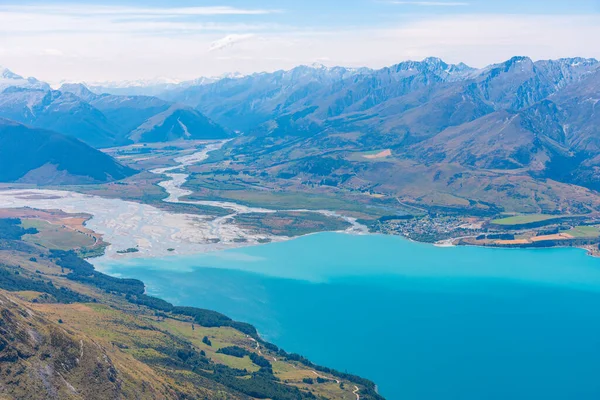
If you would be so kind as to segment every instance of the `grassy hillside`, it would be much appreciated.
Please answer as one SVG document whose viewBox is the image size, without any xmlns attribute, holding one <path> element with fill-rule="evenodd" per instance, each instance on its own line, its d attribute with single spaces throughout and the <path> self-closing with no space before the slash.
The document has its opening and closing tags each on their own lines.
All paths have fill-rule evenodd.
<svg viewBox="0 0 600 400">
<path fill-rule="evenodd" d="M 23 242 L 21 238 L 26 235 L 57 235 L 56 230 L 29 221 L 14 219 L 5 220 L 2 230 L 6 233 L 0 242 L 0 397 L 43 399 L 96 399 L 119 398 L 160 399 L 272 399 L 276 400 L 325 399 L 355 400 L 357 392 L 361 399 L 382 399 L 374 390 L 374 384 L 361 378 L 314 365 L 299 355 L 290 354 L 262 340 L 252 326 L 232 320 L 216 312 L 188 307 L 176 307 L 164 301 L 144 295 L 144 284 L 137 280 L 113 278 L 100 273 L 73 252 L 47 249 L 37 244 Z M 42 229 L 36 233 L 21 226 L 38 226 Z M 53 237 L 42 237 L 44 243 L 53 243 Z M 68 236 L 58 234 L 64 242 Z"/>
</svg>

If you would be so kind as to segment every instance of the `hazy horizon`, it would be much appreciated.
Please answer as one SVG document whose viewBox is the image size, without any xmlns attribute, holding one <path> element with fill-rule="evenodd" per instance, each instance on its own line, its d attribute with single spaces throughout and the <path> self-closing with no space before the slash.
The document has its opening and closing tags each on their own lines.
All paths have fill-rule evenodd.
<svg viewBox="0 0 600 400">
<path fill-rule="evenodd" d="M 595 0 L 583 0 L 575 3 L 563 1 L 509 0 L 500 5 L 488 0 L 438 1 L 350 0 L 345 2 L 308 0 L 301 4 L 288 0 L 231 0 L 221 6 L 210 2 L 154 0 L 143 5 L 131 1 L 98 3 L 93 1 L 22 2 L 0 0 L 0 64 L 20 75 L 31 76 L 54 84 L 63 81 L 96 82 L 167 78 L 181 81 L 233 72 L 245 74 L 291 68 L 316 62 L 331 66 L 382 68 L 406 60 L 419 60 L 434 55 L 450 63 L 464 62 L 475 68 L 507 60 L 515 55 L 529 56 L 533 59 L 552 59 L 575 56 L 600 58 L 600 47 L 593 40 L 600 35 L 600 3 Z"/>
<path fill-rule="evenodd" d="M 8 66 L 0 64 L 0 69 L 4 68 L 24 78 L 35 78 L 42 82 L 48 83 L 52 88 L 57 89 L 64 84 L 83 84 L 91 86 L 112 85 L 134 86 L 139 83 L 142 86 L 147 83 L 150 87 L 153 84 L 171 84 L 175 85 L 202 79 L 214 80 L 214 81 L 225 78 L 250 76 L 257 74 L 266 74 L 281 71 L 288 71 L 303 66 L 317 68 L 321 67 L 330 68 L 339 68 L 356 69 L 365 68 L 375 70 L 388 67 L 406 62 L 423 62 L 428 58 L 438 58 L 447 63 L 454 65 L 462 63 L 461 61 L 455 63 L 451 63 L 440 57 L 433 56 L 429 56 L 422 59 L 407 59 L 398 61 L 391 64 L 380 67 L 376 67 L 360 66 L 352 67 L 345 65 L 329 65 L 319 62 L 300 64 L 286 68 L 280 68 L 269 70 L 254 71 L 245 74 L 238 71 L 227 71 L 217 75 L 201 75 L 186 79 L 180 79 L 168 76 L 157 76 L 149 78 L 141 78 L 114 80 L 83 80 L 65 79 L 58 81 L 53 81 L 41 79 L 37 76 L 22 75 L 17 71 L 12 69 Z M 503 59 L 493 63 L 480 66 L 475 66 L 464 63 L 469 67 L 476 69 L 484 69 L 490 66 L 506 62 L 515 57 L 526 57 L 531 58 L 533 62 L 548 60 L 553 60 L 575 58 L 583 58 L 578 56 L 555 58 L 551 59 L 547 58 L 534 59 L 526 55 L 515 55 L 507 59 Z M 600 61 L 594 57 L 583 57 Z"/>
</svg>

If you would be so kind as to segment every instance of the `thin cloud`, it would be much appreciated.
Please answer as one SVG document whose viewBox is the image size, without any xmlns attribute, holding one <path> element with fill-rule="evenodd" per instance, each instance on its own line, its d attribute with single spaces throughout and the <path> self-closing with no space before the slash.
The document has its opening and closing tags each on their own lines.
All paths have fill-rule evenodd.
<svg viewBox="0 0 600 400">
<path fill-rule="evenodd" d="M 471 3 L 463 2 L 444 2 L 438 1 L 440 2 L 424 1 L 388 1 L 389 4 L 402 5 L 409 5 L 429 7 L 434 7 L 443 6 L 454 7 L 467 6 Z"/>
<path fill-rule="evenodd" d="M 209 47 L 209 51 L 211 52 L 215 51 L 220 50 L 234 46 L 236 44 L 254 37 L 256 35 L 250 34 L 232 34 L 224 37 L 218 40 L 212 42 Z"/>
<path fill-rule="evenodd" d="M 278 10 L 241 8 L 226 6 L 184 7 L 153 8 L 147 7 L 133 7 L 113 6 L 91 5 L 70 5 L 57 4 L 53 5 L 19 6 L 12 5 L 0 6 L 0 11 L 15 13 L 49 14 L 70 15 L 81 15 L 88 16 L 92 15 L 123 16 L 151 15 L 156 16 L 207 16 L 230 15 L 262 15 L 282 12 Z"/>
<path fill-rule="evenodd" d="M 64 54 L 63 52 L 57 49 L 53 48 L 48 48 L 43 50 L 43 54 L 45 55 L 54 56 L 63 56 Z"/>
<path fill-rule="evenodd" d="M 116 15 L 107 13 L 62 14 L 33 9 L 26 11 L 8 11 L 0 5 L 0 34 L 12 35 L 23 34 L 66 33 L 76 34 L 91 33 L 117 33 L 121 34 L 146 33 L 155 35 L 164 34 L 187 34 L 195 32 L 218 32 L 227 31 L 232 32 L 274 29 L 274 24 L 266 23 L 247 23 L 239 20 L 226 22 L 211 20 L 193 21 L 188 18 L 181 18 L 171 15 L 120 14 Z M 212 19 L 219 18 L 213 15 Z"/>
</svg>

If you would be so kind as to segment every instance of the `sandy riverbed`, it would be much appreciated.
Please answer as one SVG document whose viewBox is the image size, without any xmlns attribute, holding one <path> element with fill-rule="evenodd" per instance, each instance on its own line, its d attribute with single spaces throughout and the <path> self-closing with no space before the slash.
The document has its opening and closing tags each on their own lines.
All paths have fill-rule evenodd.
<svg viewBox="0 0 600 400">
<path fill-rule="evenodd" d="M 236 241 L 243 237 L 250 244 L 258 244 L 260 239 L 265 239 L 265 235 L 256 235 L 231 223 L 213 224 L 215 218 L 189 214 L 177 214 L 164 211 L 148 205 L 116 199 L 109 199 L 72 192 L 44 190 L 12 190 L 8 191 L 0 191 L 0 208 L 11 208 L 28 207 L 40 209 L 59 209 L 69 213 L 86 213 L 92 215 L 92 219 L 88 222 L 87 227 L 103 235 L 104 240 L 112 244 L 106 251 L 106 257 L 124 257 L 115 251 L 137 246 L 140 251 L 126 256 L 160 256 L 173 254 L 167 250 L 171 248 L 176 249 L 176 254 L 189 254 L 240 246 Z M 44 195 L 40 198 L 32 198 L 31 194 Z M 281 240 L 286 238 L 268 237 L 272 240 Z"/>
<path fill-rule="evenodd" d="M 225 142 L 207 144 L 201 151 L 175 159 L 179 164 L 172 167 L 156 169 L 150 172 L 166 175 L 169 179 L 159 183 L 169 195 L 165 202 L 207 205 L 232 210 L 231 214 L 224 217 L 217 217 L 189 214 L 177 214 L 162 210 L 152 206 L 118 199 L 112 199 L 72 192 L 53 190 L 14 190 L 0 191 L 0 208 L 13 208 L 28 207 L 45 210 L 58 209 L 70 213 L 86 213 L 92 215 L 92 219 L 87 223 L 87 227 L 103 236 L 104 241 L 111 243 L 103 258 L 146 257 L 165 256 L 171 254 L 193 254 L 229 248 L 259 244 L 266 240 L 275 241 L 285 240 L 290 238 L 280 236 L 257 234 L 234 224 L 234 216 L 244 213 L 274 213 L 276 210 L 245 206 L 231 202 L 209 201 L 185 201 L 180 199 L 192 193 L 182 187 L 189 175 L 178 172 L 172 172 L 205 160 L 209 152 L 219 149 Z M 353 233 L 365 233 L 369 230 L 352 218 L 327 210 L 291 210 L 293 211 L 316 212 L 333 217 L 343 218 L 352 225 L 347 231 Z M 137 247 L 139 252 L 118 255 L 117 251 Z"/>
</svg>

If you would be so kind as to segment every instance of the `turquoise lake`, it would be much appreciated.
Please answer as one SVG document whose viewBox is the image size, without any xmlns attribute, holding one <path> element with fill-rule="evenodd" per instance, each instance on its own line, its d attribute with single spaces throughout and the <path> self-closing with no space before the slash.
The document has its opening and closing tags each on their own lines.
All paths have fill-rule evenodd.
<svg viewBox="0 0 600 400">
<path fill-rule="evenodd" d="M 375 235 L 358 236 L 336 233 L 320 233 L 285 242 L 192 256 L 176 256 L 160 259 L 137 259 L 96 265 L 100 270 L 117 276 L 137 278 L 145 282 L 149 293 L 177 304 L 214 309 L 236 319 L 254 324 L 264 338 L 291 352 L 300 353 L 315 362 L 372 379 L 386 399 L 459 399 L 464 400 L 499 399 L 600 399 L 600 261 L 577 249 L 514 250 L 467 247 L 442 248 L 411 242 L 398 237 Z"/>
</svg>

